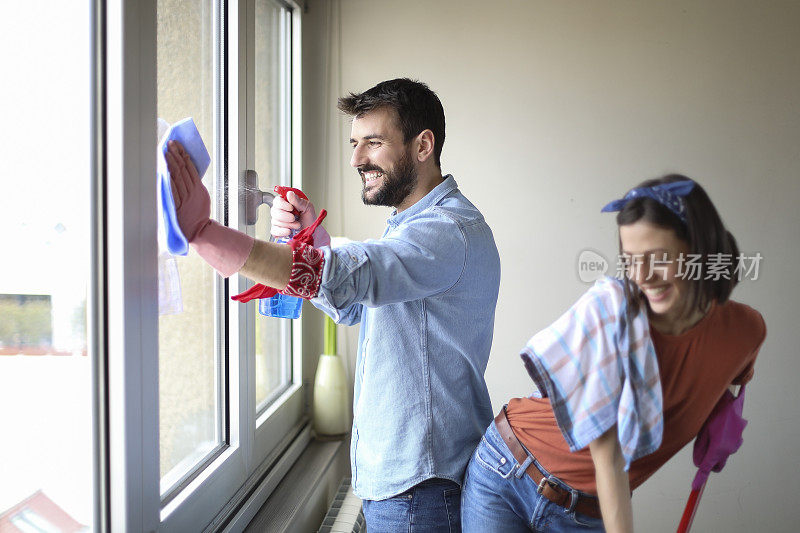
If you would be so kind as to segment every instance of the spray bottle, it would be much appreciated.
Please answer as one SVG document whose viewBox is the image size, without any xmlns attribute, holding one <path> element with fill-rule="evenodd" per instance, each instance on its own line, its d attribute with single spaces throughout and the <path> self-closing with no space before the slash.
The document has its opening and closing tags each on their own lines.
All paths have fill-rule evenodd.
<svg viewBox="0 0 800 533">
<path fill-rule="evenodd" d="M 281 318 L 296 319 L 300 317 L 303 299 L 278 293 L 271 297 L 260 299 L 258 309 L 260 314 L 264 316 Z M 279 186 L 275 186 L 274 190 L 276 194 L 268 193 L 262 193 L 265 195 L 280 196 L 285 200 L 288 192 L 291 191 L 301 198 L 307 200 L 307 196 L 300 190 L 296 188 Z M 277 237 L 271 236 L 269 241 L 284 244 L 289 242 L 296 234 L 299 231 L 292 231 L 288 237 Z M 273 202 L 261 200 L 271 206 Z M 296 215 L 299 213 L 295 210 L 292 212 Z"/>
</svg>

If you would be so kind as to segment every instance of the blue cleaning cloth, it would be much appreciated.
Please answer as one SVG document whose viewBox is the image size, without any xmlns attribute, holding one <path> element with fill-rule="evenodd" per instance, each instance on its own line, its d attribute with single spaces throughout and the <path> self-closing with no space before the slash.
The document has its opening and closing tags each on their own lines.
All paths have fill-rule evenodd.
<svg viewBox="0 0 800 533">
<path fill-rule="evenodd" d="M 178 224 L 175 205 L 170 184 L 170 178 L 167 168 L 165 154 L 167 150 L 167 143 L 172 140 L 176 140 L 180 142 L 189 155 L 201 179 L 210 165 L 210 156 L 192 118 L 188 117 L 173 124 L 165 134 L 157 150 L 158 158 L 157 167 L 158 179 L 161 195 L 161 207 L 166 235 L 167 249 L 174 255 L 188 255 L 188 243 Z"/>
</svg>

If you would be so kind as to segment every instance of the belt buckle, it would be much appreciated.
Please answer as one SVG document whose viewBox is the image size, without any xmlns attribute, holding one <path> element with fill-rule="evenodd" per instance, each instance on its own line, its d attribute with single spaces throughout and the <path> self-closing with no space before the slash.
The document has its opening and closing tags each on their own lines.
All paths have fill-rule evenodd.
<svg viewBox="0 0 800 533">
<path fill-rule="evenodd" d="M 541 495 L 545 487 L 545 484 L 552 485 L 549 478 L 544 476 L 543 476 L 538 484 L 537 489 L 537 494 Z"/>
</svg>

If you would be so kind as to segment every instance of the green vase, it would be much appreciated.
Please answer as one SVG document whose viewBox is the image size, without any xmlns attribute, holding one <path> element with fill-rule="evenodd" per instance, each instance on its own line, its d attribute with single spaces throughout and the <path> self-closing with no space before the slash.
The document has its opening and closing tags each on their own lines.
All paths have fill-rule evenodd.
<svg viewBox="0 0 800 533">
<path fill-rule="evenodd" d="M 318 438 L 325 439 L 339 439 L 345 437 L 350 430 L 349 385 L 342 358 L 336 354 L 336 326 L 330 317 L 325 317 L 325 353 L 320 355 L 315 376 L 313 403 L 313 418 L 314 428 Z"/>
</svg>

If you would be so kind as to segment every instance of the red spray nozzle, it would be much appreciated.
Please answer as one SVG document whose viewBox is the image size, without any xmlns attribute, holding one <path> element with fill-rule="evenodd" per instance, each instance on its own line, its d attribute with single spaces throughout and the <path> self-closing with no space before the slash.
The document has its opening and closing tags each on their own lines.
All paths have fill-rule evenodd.
<svg viewBox="0 0 800 533">
<path fill-rule="evenodd" d="M 299 197 L 305 200 L 308 200 L 308 197 L 299 189 L 293 187 L 289 187 L 276 185 L 273 189 L 281 198 L 288 201 L 286 196 L 289 191 L 293 192 Z M 295 209 L 292 210 L 295 215 L 299 212 Z"/>
</svg>

